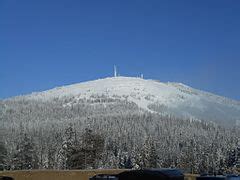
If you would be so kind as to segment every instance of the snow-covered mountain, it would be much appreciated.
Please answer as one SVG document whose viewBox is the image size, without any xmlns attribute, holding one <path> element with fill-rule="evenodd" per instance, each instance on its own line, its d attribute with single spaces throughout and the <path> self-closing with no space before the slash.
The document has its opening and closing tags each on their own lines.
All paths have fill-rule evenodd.
<svg viewBox="0 0 240 180">
<path fill-rule="evenodd" d="M 80 83 L 56 88 L 49 90 L 20 97 L 25 99 L 49 101 L 62 98 L 71 97 L 72 101 L 66 103 L 65 106 L 73 106 L 78 103 L 79 100 L 84 99 L 95 99 L 96 97 L 103 96 L 109 98 L 115 98 L 136 103 L 140 108 L 154 113 L 169 114 L 177 117 L 201 120 L 213 121 L 223 125 L 234 126 L 240 122 L 240 102 L 206 92 L 195 89 L 180 83 L 170 83 L 172 82 L 165 83 L 154 80 L 147 80 L 139 78 L 129 77 L 113 77 Z"/>
<path fill-rule="evenodd" d="M 238 149 L 239 127 L 234 127 L 240 116 L 240 102 L 232 100 L 192 88 L 180 83 L 165 83 L 154 80 L 145 80 L 140 78 L 126 77 L 113 77 L 60 87 L 37 93 L 0 100 L 0 137 L 4 137 L 6 148 L 9 153 L 8 157 L 14 158 L 14 162 L 8 162 L 13 168 L 18 167 L 22 156 L 19 152 L 26 152 L 22 145 L 29 139 L 32 145 L 31 152 L 35 158 L 32 163 L 36 168 L 61 169 L 76 168 L 71 165 L 77 162 L 77 168 L 84 168 L 88 167 L 95 168 L 129 168 L 129 162 L 133 163 L 133 167 L 143 168 L 150 167 L 164 168 L 175 167 L 193 171 L 197 173 L 204 172 L 214 168 L 221 169 L 223 162 L 229 167 L 235 166 L 237 160 L 229 162 L 230 155 Z M 96 151 L 101 152 L 101 158 L 96 157 L 87 164 L 83 157 L 94 157 L 86 154 L 91 146 L 95 155 L 96 150 L 95 146 L 89 145 L 89 141 L 102 148 Z M 15 160 L 19 155 L 19 160 Z"/>
</svg>

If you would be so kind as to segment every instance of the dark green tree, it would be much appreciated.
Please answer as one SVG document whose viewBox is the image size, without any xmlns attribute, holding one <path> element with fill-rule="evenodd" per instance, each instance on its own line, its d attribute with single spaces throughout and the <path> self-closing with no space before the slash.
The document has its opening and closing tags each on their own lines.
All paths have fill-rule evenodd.
<svg viewBox="0 0 240 180">
<path fill-rule="evenodd" d="M 74 167 L 73 163 L 74 159 L 73 160 L 74 153 L 75 155 L 78 148 L 78 144 L 76 135 L 76 131 L 73 129 L 73 125 L 71 123 L 68 128 L 65 131 L 65 140 L 63 144 L 63 148 L 65 152 L 66 162 L 66 168 L 69 169 L 73 169 Z"/>
<path fill-rule="evenodd" d="M 89 129 L 86 129 L 83 135 L 82 136 L 82 142 L 79 144 L 75 144 L 68 147 L 70 148 L 68 151 L 67 165 L 69 169 L 82 169 L 93 168 L 97 168 L 98 164 L 97 164 L 101 158 L 102 152 L 103 154 L 104 144 L 104 138 L 100 135 L 96 133 Z"/>
<path fill-rule="evenodd" d="M 6 161 L 7 157 L 7 149 L 6 149 L 4 144 L 1 140 L 0 143 L 0 170 L 5 170 L 7 167 L 7 163 Z"/>
<path fill-rule="evenodd" d="M 158 156 L 155 145 L 153 141 L 151 141 L 149 145 L 150 146 L 149 149 L 149 155 L 148 159 L 149 163 L 148 162 L 149 168 L 157 168 Z"/>
<path fill-rule="evenodd" d="M 34 148 L 34 144 L 31 138 L 28 137 L 27 134 L 24 134 L 22 141 L 21 140 L 17 146 L 16 153 L 14 154 L 13 163 L 13 169 L 18 170 L 33 169 L 37 169 L 38 167 L 38 159 L 36 154 L 36 150 Z"/>
<path fill-rule="evenodd" d="M 157 153 L 155 144 L 154 140 L 150 137 L 146 139 L 142 149 L 140 153 L 141 153 L 142 160 L 140 162 L 140 164 L 139 162 L 141 168 L 156 168 L 157 166 L 158 158 L 159 158 Z"/>
</svg>

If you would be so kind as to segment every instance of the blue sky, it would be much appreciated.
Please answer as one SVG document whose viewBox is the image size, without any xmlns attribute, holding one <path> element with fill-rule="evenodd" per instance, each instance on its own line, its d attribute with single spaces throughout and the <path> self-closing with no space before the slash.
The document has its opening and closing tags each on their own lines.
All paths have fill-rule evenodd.
<svg viewBox="0 0 240 180">
<path fill-rule="evenodd" d="M 240 100 L 240 1 L 232 0 L 204 0 L 200 1 L 184 0 L 120 0 L 89 0 L 85 1 L 79 0 L 41 0 L 37 1 L 27 0 L 0 0 L 0 98 L 4 98 L 36 91 L 40 91 L 63 85 L 111 76 L 114 63 L 118 66 L 121 75 L 128 76 L 136 76 L 143 73 L 146 78 L 155 79 L 162 81 L 170 81 L 181 82 L 196 88 L 208 91 L 235 99 Z"/>
</svg>

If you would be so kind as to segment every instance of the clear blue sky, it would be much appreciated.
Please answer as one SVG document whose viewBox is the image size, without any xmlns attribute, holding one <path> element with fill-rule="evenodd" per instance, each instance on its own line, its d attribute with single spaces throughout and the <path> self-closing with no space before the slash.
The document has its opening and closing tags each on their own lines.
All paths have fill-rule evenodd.
<svg viewBox="0 0 240 180">
<path fill-rule="evenodd" d="M 112 68 L 115 63 L 119 67 L 120 75 L 133 76 L 143 73 L 146 78 L 157 79 L 161 81 L 172 81 L 181 82 L 196 88 L 208 91 L 235 99 L 240 100 L 240 1 L 234 0 L 203 0 L 199 1 L 191 0 L 87 0 L 40 0 L 36 1 L 30 0 L 0 0 L 0 98 L 4 98 L 27 93 L 49 89 L 58 86 L 100 78 L 112 75 Z"/>
</svg>

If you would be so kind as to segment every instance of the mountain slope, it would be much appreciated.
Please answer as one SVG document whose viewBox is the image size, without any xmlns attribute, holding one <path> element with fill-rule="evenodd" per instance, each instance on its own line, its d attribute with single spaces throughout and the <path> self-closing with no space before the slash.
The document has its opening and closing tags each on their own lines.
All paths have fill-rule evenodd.
<svg viewBox="0 0 240 180">
<path fill-rule="evenodd" d="M 60 99 L 66 97 L 71 97 L 72 101 L 66 103 L 65 106 L 71 106 L 78 103 L 82 99 L 95 99 L 100 96 L 109 98 L 125 100 L 127 101 L 136 103 L 139 107 L 145 110 L 156 113 L 169 114 L 173 115 L 177 117 L 189 118 L 212 121 L 219 123 L 223 125 L 233 126 L 240 121 L 240 102 L 195 89 L 180 83 L 165 83 L 153 80 L 145 80 L 140 78 L 126 77 L 113 77 L 111 78 L 107 78 L 55 88 L 53 89 L 16 98 L 15 99 L 21 98 L 35 100 L 50 101 L 57 98 Z"/>
</svg>

